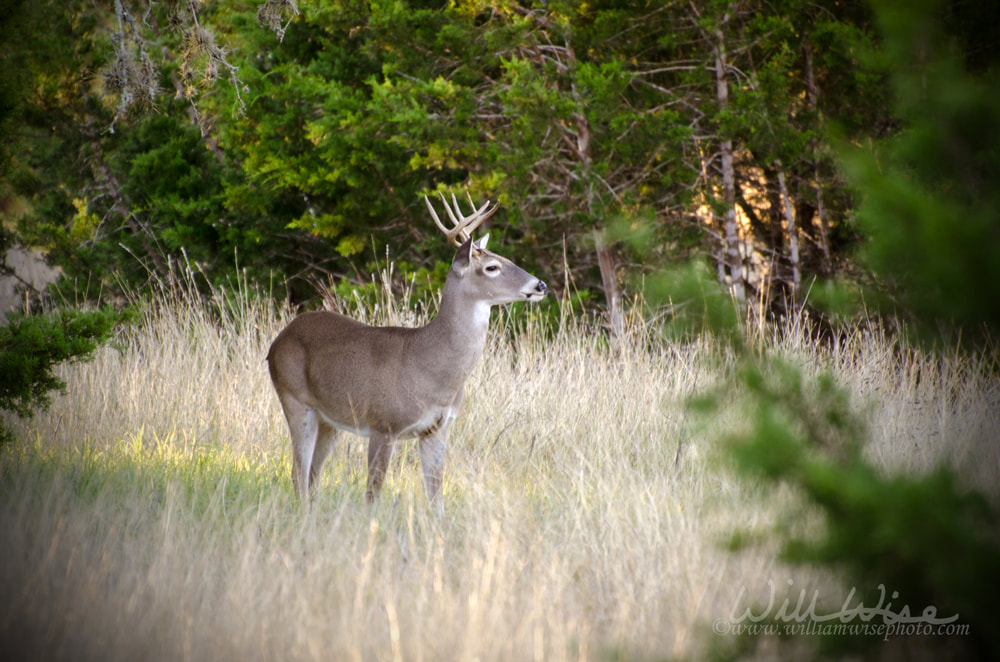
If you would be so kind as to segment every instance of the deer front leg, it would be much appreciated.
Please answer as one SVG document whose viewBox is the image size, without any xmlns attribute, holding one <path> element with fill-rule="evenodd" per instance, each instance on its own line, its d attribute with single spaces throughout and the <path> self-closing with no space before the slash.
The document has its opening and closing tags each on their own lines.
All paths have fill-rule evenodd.
<svg viewBox="0 0 1000 662">
<path fill-rule="evenodd" d="M 421 437 L 419 442 L 420 446 L 421 464 L 423 472 L 426 494 L 435 512 L 443 515 L 443 500 L 442 495 L 443 473 L 445 463 L 447 427 L 426 436 Z"/>
<path fill-rule="evenodd" d="M 394 448 L 395 440 L 391 435 L 378 432 L 373 430 L 369 439 L 368 452 L 368 473 L 366 493 L 366 499 L 369 504 L 373 503 L 380 492 Z"/>
</svg>

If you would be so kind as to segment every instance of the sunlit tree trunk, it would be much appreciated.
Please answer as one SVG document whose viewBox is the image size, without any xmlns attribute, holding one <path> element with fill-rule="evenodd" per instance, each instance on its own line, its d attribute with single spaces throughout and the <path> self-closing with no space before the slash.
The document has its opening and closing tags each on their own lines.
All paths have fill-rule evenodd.
<svg viewBox="0 0 1000 662">
<path fill-rule="evenodd" d="M 724 236 L 726 260 L 733 296 L 742 303 L 746 299 L 741 241 L 736 212 L 735 172 L 733 162 L 733 141 L 729 138 L 724 136 L 720 143 L 721 159 L 721 171 L 725 209 L 724 214 Z M 725 40 L 720 26 L 715 32 L 715 69 L 717 101 L 720 111 L 728 107 L 729 100 Z M 719 25 L 723 25 L 730 19 L 727 13 Z"/>
<path fill-rule="evenodd" d="M 793 298 L 798 293 L 801 281 L 801 272 L 798 237 L 794 211 L 787 188 L 785 175 L 782 165 L 778 161 L 777 166 L 777 176 L 782 204 L 782 210 L 785 218 L 789 249 L 789 259 L 791 264 L 792 274 L 791 284 Z"/>
</svg>

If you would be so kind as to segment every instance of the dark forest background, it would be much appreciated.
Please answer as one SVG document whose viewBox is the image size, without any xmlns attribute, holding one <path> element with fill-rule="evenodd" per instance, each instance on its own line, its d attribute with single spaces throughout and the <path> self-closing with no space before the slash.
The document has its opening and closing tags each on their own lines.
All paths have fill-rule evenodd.
<svg viewBox="0 0 1000 662">
<path fill-rule="evenodd" d="M 491 223 L 495 246 L 572 297 L 602 311 L 615 330 L 641 276 L 670 263 L 704 259 L 739 301 L 762 302 L 773 311 L 806 301 L 821 281 L 877 286 L 894 300 L 937 292 L 946 304 L 906 301 L 933 316 L 975 323 L 994 321 L 997 297 L 968 297 L 968 277 L 988 294 L 997 293 L 997 103 L 993 98 L 1000 26 L 987 4 L 833 0 L 612 2 L 347 2 L 45 1 L 5 0 L 2 10 L 3 67 L 0 74 L 4 246 L 36 246 L 64 275 L 54 290 L 61 301 L 104 300 L 194 271 L 206 287 L 240 278 L 296 305 L 317 298 L 317 285 L 362 285 L 386 253 L 418 288 L 439 286 L 451 252 L 430 221 L 420 197 L 438 191 L 499 200 L 502 210 Z"/>
</svg>

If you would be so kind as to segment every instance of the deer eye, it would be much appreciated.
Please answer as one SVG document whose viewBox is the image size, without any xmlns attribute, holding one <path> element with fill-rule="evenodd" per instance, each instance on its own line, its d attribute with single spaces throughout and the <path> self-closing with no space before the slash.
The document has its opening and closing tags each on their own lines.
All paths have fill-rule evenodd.
<svg viewBox="0 0 1000 662">
<path fill-rule="evenodd" d="M 486 266 L 484 270 L 488 273 L 496 273 L 500 271 L 500 266 L 495 264 L 491 264 L 491 265 Z"/>
</svg>

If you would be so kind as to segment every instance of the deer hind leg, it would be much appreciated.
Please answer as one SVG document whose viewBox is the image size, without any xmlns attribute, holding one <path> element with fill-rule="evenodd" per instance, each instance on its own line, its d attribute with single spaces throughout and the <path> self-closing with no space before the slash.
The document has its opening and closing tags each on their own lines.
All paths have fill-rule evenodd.
<svg viewBox="0 0 1000 662">
<path fill-rule="evenodd" d="M 373 430 L 370 435 L 368 449 L 368 473 L 366 493 L 366 498 L 369 504 L 373 503 L 380 492 L 395 445 L 395 439 L 390 435 L 379 432 Z"/>
<path fill-rule="evenodd" d="M 311 468 L 318 435 L 318 419 L 316 411 L 290 396 L 279 397 L 288 425 L 291 438 L 292 454 L 292 479 L 297 497 L 305 504 L 308 500 Z"/>
<path fill-rule="evenodd" d="M 445 463 L 447 428 L 437 430 L 431 434 L 421 437 L 419 441 L 420 446 L 421 466 L 423 471 L 426 494 L 434 510 L 439 514 L 443 513 L 442 487 L 443 483 L 443 472 Z"/>
<path fill-rule="evenodd" d="M 334 447 L 336 439 L 338 435 L 338 429 L 321 419 L 318 422 L 318 427 L 315 447 L 313 452 L 309 474 L 309 484 L 312 489 L 315 490 L 319 480 L 324 462 L 328 458 Z"/>
</svg>

